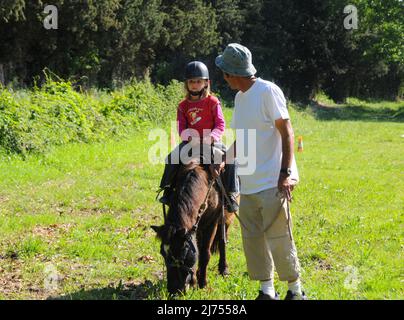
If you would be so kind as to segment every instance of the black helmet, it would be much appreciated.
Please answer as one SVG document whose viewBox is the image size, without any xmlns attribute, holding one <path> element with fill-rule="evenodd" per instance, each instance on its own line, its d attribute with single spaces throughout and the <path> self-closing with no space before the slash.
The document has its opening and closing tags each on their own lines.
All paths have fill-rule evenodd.
<svg viewBox="0 0 404 320">
<path fill-rule="evenodd" d="M 209 73 L 208 69 L 205 64 L 199 61 L 193 61 L 189 63 L 188 63 L 185 70 L 185 76 L 187 80 L 189 79 L 196 78 L 209 79 Z"/>
</svg>

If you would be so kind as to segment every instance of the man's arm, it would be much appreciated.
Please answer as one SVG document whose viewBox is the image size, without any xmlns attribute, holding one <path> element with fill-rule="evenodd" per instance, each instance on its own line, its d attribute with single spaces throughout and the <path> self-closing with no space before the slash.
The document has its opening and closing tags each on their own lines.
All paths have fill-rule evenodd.
<svg viewBox="0 0 404 320">
<path fill-rule="evenodd" d="M 279 119 L 275 121 L 275 125 L 278 130 L 280 133 L 282 140 L 282 163 L 281 167 L 284 168 L 290 168 L 292 164 L 292 160 L 294 151 L 294 133 L 289 119 Z"/>
<path fill-rule="evenodd" d="M 280 133 L 282 141 L 282 155 L 281 168 L 291 168 L 294 151 L 294 133 L 289 119 L 279 119 L 274 122 L 276 127 Z M 281 173 L 279 177 L 278 185 L 279 191 L 284 192 L 289 202 L 291 199 L 291 191 L 293 190 L 293 186 L 290 183 L 286 174 Z"/>
</svg>

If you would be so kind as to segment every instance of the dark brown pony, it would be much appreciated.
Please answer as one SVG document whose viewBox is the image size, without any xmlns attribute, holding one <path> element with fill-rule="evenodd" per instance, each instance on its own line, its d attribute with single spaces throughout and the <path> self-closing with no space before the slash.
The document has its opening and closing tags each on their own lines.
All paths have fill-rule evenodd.
<svg viewBox="0 0 404 320">
<path fill-rule="evenodd" d="M 219 187 L 212 177 L 208 165 L 201 165 L 195 161 L 187 165 L 183 165 L 179 168 L 170 207 L 163 226 L 152 226 L 161 242 L 160 252 L 164 258 L 167 271 L 167 288 L 170 294 L 183 293 L 189 285 L 194 286 L 197 281 L 200 288 L 204 288 L 207 284 L 206 273 L 208 264 L 212 253 L 219 249 L 219 274 L 224 275 L 228 274 L 228 266 L 226 260 L 225 243 L 228 229 L 235 215 L 225 211 L 222 215 L 222 199 Z M 198 261 L 198 271 L 194 270 Z"/>
</svg>

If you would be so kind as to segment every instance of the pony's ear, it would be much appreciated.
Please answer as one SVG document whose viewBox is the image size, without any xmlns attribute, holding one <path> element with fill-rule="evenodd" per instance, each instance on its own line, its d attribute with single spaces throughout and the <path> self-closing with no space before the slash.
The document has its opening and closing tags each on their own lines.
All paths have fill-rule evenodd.
<svg viewBox="0 0 404 320">
<path fill-rule="evenodd" d="M 163 227 L 165 226 L 158 226 L 152 225 L 151 228 L 156 232 L 157 236 L 157 237 L 161 239 L 162 237 Z"/>
</svg>

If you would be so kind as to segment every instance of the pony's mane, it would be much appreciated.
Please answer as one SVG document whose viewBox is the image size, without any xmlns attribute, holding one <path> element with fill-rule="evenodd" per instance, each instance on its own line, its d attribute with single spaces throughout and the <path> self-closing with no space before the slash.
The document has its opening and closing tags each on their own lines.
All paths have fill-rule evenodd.
<svg viewBox="0 0 404 320">
<path fill-rule="evenodd" d="M 206 195 L 208 180 L 208 175 L 202 167 L 197 163 L 192 163 L 185 166 L 181 166 L 177 175 L 176 190 L 174 194 L 173 200 L 168 213 L 168 219 L 171 223 L 180 227 L 183 227 L 189 230 L 192 227 L 194 219 L 198 212 L 198 210 Z"/>
</svg>

